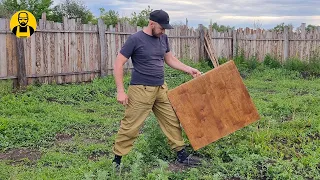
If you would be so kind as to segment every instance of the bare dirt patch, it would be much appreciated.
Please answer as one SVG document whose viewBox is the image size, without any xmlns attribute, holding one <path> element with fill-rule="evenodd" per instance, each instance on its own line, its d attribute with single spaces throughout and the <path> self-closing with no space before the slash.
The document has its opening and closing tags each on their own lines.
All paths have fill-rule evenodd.
<svg viewBox="0 0 320 180">
<path fill-rule="evenodd" d="M 41 152 L 37 150 L 32 149 L 20 148 L 18 149 L 13 149 L 8 151 L 4 153 L 0 153 L 0 160 L 8 160 L 13 162 L 10 164 L 16 164 L 20 162 L 22 162 L 27 159 L 32 162 L 36 162 L 41 156 Z"/>
<path fill-rule="evenodd" d="M 56 142 L 60 143 L 58 142 L 64 142 L 71 141 L 73 136 L 74 135 L 71 135 L 63 133 L 57 133 L 55 137 L 56 141 Z"/>
<path fill-rule="evenodd" d="M 189 168 L 185 166 L 178 163 L 170 163 L 168 169 L 173 172 L 181 172 Z"/>
<path fill-rule="evenodd" d="M 87 158 L 90 160 L 94 161 L 98 161 L 100 157 L 106 156 L 110 154 L 109 153 L 104 151 L 96 151 L 98 152 L 94 152 Z"/>
</svg>

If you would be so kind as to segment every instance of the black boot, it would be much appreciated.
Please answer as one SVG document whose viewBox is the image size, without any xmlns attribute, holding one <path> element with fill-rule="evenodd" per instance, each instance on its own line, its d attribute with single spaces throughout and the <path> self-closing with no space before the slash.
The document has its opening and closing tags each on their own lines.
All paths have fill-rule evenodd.
<svg viewBox="0 0 320 180">
<path fill-rule="evenodd" d="M 116 167 L 119 167 L 121 163 L 121 160 L 122 156 L 115 155 L 114 160 L 113 158 L 113 163 L 117 164 L 116 165 Z"/>
<path fill-rule="evenodd" d="M 177 152 L 177 160 L 178 162 L 183 164 L 184 165 L 201 165 L 201 159 L 197 157 L 188 154 L 185 149 L 183 149 Z"/>
</svg>

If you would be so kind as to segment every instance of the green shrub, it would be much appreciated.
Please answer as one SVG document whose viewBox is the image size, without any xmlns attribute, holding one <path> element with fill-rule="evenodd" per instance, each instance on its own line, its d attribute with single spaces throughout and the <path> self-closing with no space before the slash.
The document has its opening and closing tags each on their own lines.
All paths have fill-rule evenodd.
<svg viewBox="0 0 320 180">
<path fill-rule="evenodd" d="M 283 65 L 283 67 L 289 70 L 292 70 L 301 72 L 302 71 L 306 71 L 307 69 L 307 65 L 308 67 L 307 63 L 306 63 L 302 61 L 297 58 L 289 58 Z"/>
<path fill-rule="evenodd" d="M 252 56 L 251 58 L 247 60 L 247 65 L 248 69 L 253 70 L 260 66 L 261 65 L 261 61 L 260 63 L 256 56 Z"/>
<path fill-rule="evenodd" d="M 243 67 L 243 68 L 247 67 L 246 60 L 244 52 L 244 50 L 238 50 L 241 52 L 237 52 L 237 54 L 235 58 L 234 59 L 235 64 L 239 67 Z"/>
<path fill-rule="evenodd" d="M 0 99 L 2 95 L 3 96 L 8 94 L 11 93 L 12 89 L 12 81 L 10 80 L 0 80 Z"/>
<path fill-rule="evenodd" d="M 228 60 L 228 59 L 224 57 L 220 57 L 218 60 L 219 64 L 221 65 L 227 62 Z"/>
<path fill-rule="evenodd" d="M 279 59 L 278 59 L 275 57 L 269 54 L 267 54 L 264 59 L 263 63 L 271 68 L 278 68 L 282 67 L 281 63 L 280 63 Z"/>
<path fill-rule="evenodd" d="M 320 52 L 318 51 L 312 55 L 309 60 L 309 64 L 308 69 L 309 72 L 315 74 L 320 74 Z"/>
</svg>

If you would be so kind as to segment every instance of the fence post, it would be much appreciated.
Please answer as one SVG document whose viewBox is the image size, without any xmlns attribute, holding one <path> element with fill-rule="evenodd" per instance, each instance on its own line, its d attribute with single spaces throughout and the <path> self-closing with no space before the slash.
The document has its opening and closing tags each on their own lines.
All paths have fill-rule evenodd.
<svg viewBox="0 0 320 180">
<path fill-rule="evenodd" d="M 18 57 L 18 87 L 23 89 L 24 88 L 27 86 L 26 69 L 25 64 L 24 44 L 24 39 L 22 38 L 16 38 L 16 42 Z"/>
<path fill-rule="evenodd" d="M 41 19 L 44 21 L 46 21 L 46 13 L 42 13 Z"/>
<path fill-rule="evenodd" d="M 301 26 L 301 37 L 299 38 L 303 39 L 306 39 L 306 23 L 302 23 Z M 304 42 L 306 41 L 301 41 L 304 43 L 301 43 L 300 58 L 301 61 L 304 61 L 303 57 L 304 59 L 304 56 L 303 56 L 305 44 Z"/>
<path fill-rule="evenodd" d="M 289 28 L 290 27 L 286 26 L 284 28 L 284 45 L 283 54 L 284 52 L 283 58 L 283 62 L 286 61 L 289 55 Z"/>
<path fill-rule="evenodd" d="M 199 24 L 199 30 L 200 40 L 199 55 L 199 59 L 201 60 L 205 58 L 204 45 L 205 47 L 204 42 L 205 44 L 204 39 L 204 26 L 201 24 Z"/>
<path fill-rule="evenodd" d="M 100 64 L 101 77 L 104 77 L 106 74 L 106 51 L 105 36 L 106 26 L 103 21 L 103 20 L 99 18 L 98 21 L 99 36 L 100 44 L 100 50 L 101 66 Z"/>
<path fill-rule="evenodd" d="M 237 55 L 237 36 L 236 35 L 237 31 L 235 30 L 233 30 L 232 45 L 233 43 L 232 47 L 233 49 L 232 48 L 233 54 L 233 58 L 234 60 Z"/>
</svg>

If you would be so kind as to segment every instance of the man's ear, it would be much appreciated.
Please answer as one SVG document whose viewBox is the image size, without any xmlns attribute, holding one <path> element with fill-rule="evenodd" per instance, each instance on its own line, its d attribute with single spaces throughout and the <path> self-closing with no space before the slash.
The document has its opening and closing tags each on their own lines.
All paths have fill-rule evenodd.
<svg viewBox="0 0 320 180">
<path fill-rule="evenodd" d="M 154 28 L 155 24 L 156 23 L 150 20 L 149 21 L 150 26 Z"/>
</svg>

